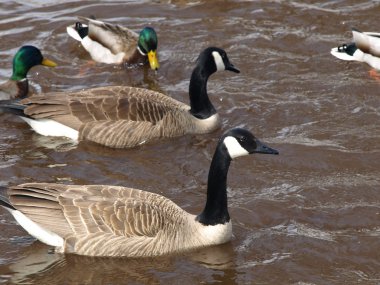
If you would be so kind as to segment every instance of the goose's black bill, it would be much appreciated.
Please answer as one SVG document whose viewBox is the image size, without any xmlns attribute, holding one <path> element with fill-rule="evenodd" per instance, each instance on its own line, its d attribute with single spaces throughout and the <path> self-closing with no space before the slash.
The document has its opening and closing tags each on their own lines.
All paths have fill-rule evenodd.
<svg viewBox="0 0 380 285">
<path fill-rule="evenodd" d="M 252 153 L 256 153 L 269 154 L 278 155 L 279 153 L 278 151 L 274 149 L 269 147 L 263 143 L 257 140 L 256 141 L 256 147 L 252 152 Z"/>
<path fill-rule="evenodd" d="M 236 73 L 240 73 L 240 70 L 236 68 L 233 64 L 229 63 L 226 67 L 225 69 Z"/>
</svg>

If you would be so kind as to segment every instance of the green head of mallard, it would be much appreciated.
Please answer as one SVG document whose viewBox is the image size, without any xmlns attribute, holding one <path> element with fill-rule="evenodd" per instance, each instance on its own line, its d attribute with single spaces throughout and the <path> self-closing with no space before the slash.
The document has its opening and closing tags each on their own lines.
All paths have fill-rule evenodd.
<svg viewBox="0 0 380 285">
<path fill-rule="evenodd" d="M 55 67 L 57 64 L 50 60 L 43 57 L 40 50 L 33 46 L 23 46 L 17 52 L 13 59 L 13 72 L 11 77 L 11 81 L 12 80 L 18 81 L 26 78 L 28 71 L 34 66 L 39 65 L 43 65 L 51 67 Z"/>
<path fill-rule="evenodd" d="M 157 46 L 158 44 L 157 35 L 154 29 L 150 27 L 146 27 L 140 32 L 138 42 L 138 49 L 141 54 L 148 57 L 151 69 L 156 70 L 159 68 L 159 64 L 157 56 Z"/>
</svg>

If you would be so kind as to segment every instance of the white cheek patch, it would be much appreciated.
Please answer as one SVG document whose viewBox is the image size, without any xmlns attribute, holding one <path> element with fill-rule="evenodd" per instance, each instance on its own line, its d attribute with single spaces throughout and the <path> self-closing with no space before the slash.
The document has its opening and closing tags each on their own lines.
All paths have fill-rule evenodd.
<svg viewBox="0 0 380 285">
<path fill-rule="evenodd" d="M 218 51 L 213 51 L 212 54 L 214 58 L 215 63 L 217 68 L 217 71 L 224 71 L 225 69 L 225 65 L 221 56 Z"/>
<path fill-rule="evenodd" d="M 224 139 L 224 143 L 231 158 L 233 159 L 240 156 L 244 156 L 249 154 L 249 152 L 241 146 L 239 142 L 233 137 L 229 136 Z"/>
</svg>

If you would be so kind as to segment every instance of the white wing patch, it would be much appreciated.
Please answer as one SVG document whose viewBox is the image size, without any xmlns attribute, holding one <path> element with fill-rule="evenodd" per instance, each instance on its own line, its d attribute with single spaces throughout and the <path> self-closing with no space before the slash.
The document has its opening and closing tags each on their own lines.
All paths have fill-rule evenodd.
<svg viewBox="0 0 380 285">
<path fill-rule="evenodd" d="M 224 143 L 231 158 L 233 159 L 240 156 L 248 155 L 249 153 L 246 149 L 242 147 L 235 137 L 229 136 L 228 136 L 224 139 Z"/>
<path fill-rule="evenodd" d="M 51 246 L 61 247 L 65 244 L 63 238 L 54 233 L 50 231 L 45 229 L 31 220 L 21 212 L 17 210 L 8 209 L 15 219 L 20 225 L 22 227 L 32 236 L 44 243 Z"/>
<path fill-rule="evenodd" d="M 213 51 L 212 54 L 214 58 L 215 63 L 217 68 L 217 71 L 224 71 L 225 69 L 225 65 L 221 56 L 218 51 Z"/>
<path fill-rule="evenodd" d="M 34 131 L 41 135 L 48 136 L 56 136 L 67 137 L 75 141 L 78 141 L 79 132 L 76 130 L 62 124 L 53 120 L 47 119 L 42 119 L 36 120 L 24 117 L 19 117 L 28 123 L 32 128 Z"/>
<path fill-rule="evenodd" d="M 119 64 L 123 62 L 123 59 L 125 55 L 126 54 L 122 52 L 115 55 L 110 50 L 99 43 L 95 41 L 93 41 L 90 37 L 86 36 L 81 41 L 81 42 L 83 46 L 90 54 L 93 60 L 97 61 L 98 62 L 110 64 Z"/>
</svg>

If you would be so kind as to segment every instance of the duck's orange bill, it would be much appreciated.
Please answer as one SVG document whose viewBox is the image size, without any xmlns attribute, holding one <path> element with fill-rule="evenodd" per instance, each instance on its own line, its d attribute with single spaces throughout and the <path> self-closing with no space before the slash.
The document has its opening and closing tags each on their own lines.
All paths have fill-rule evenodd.
<svg viewBox="0 0 380 285">
<path fill-rule="evenodd" d="M 55 67 L 58 65 L 53 61 L 45 58 L 43 59 L 41 64 L 45 66 L 51 67 Z"/>
<path fill-rule="evenodd" d="M 151 69 L 156 70 L 158 70 L 159 66 L 159 64 L 157 56 L 157 52 L 152 50 L 148 52 L 148 58 Z"/>
</svg>

